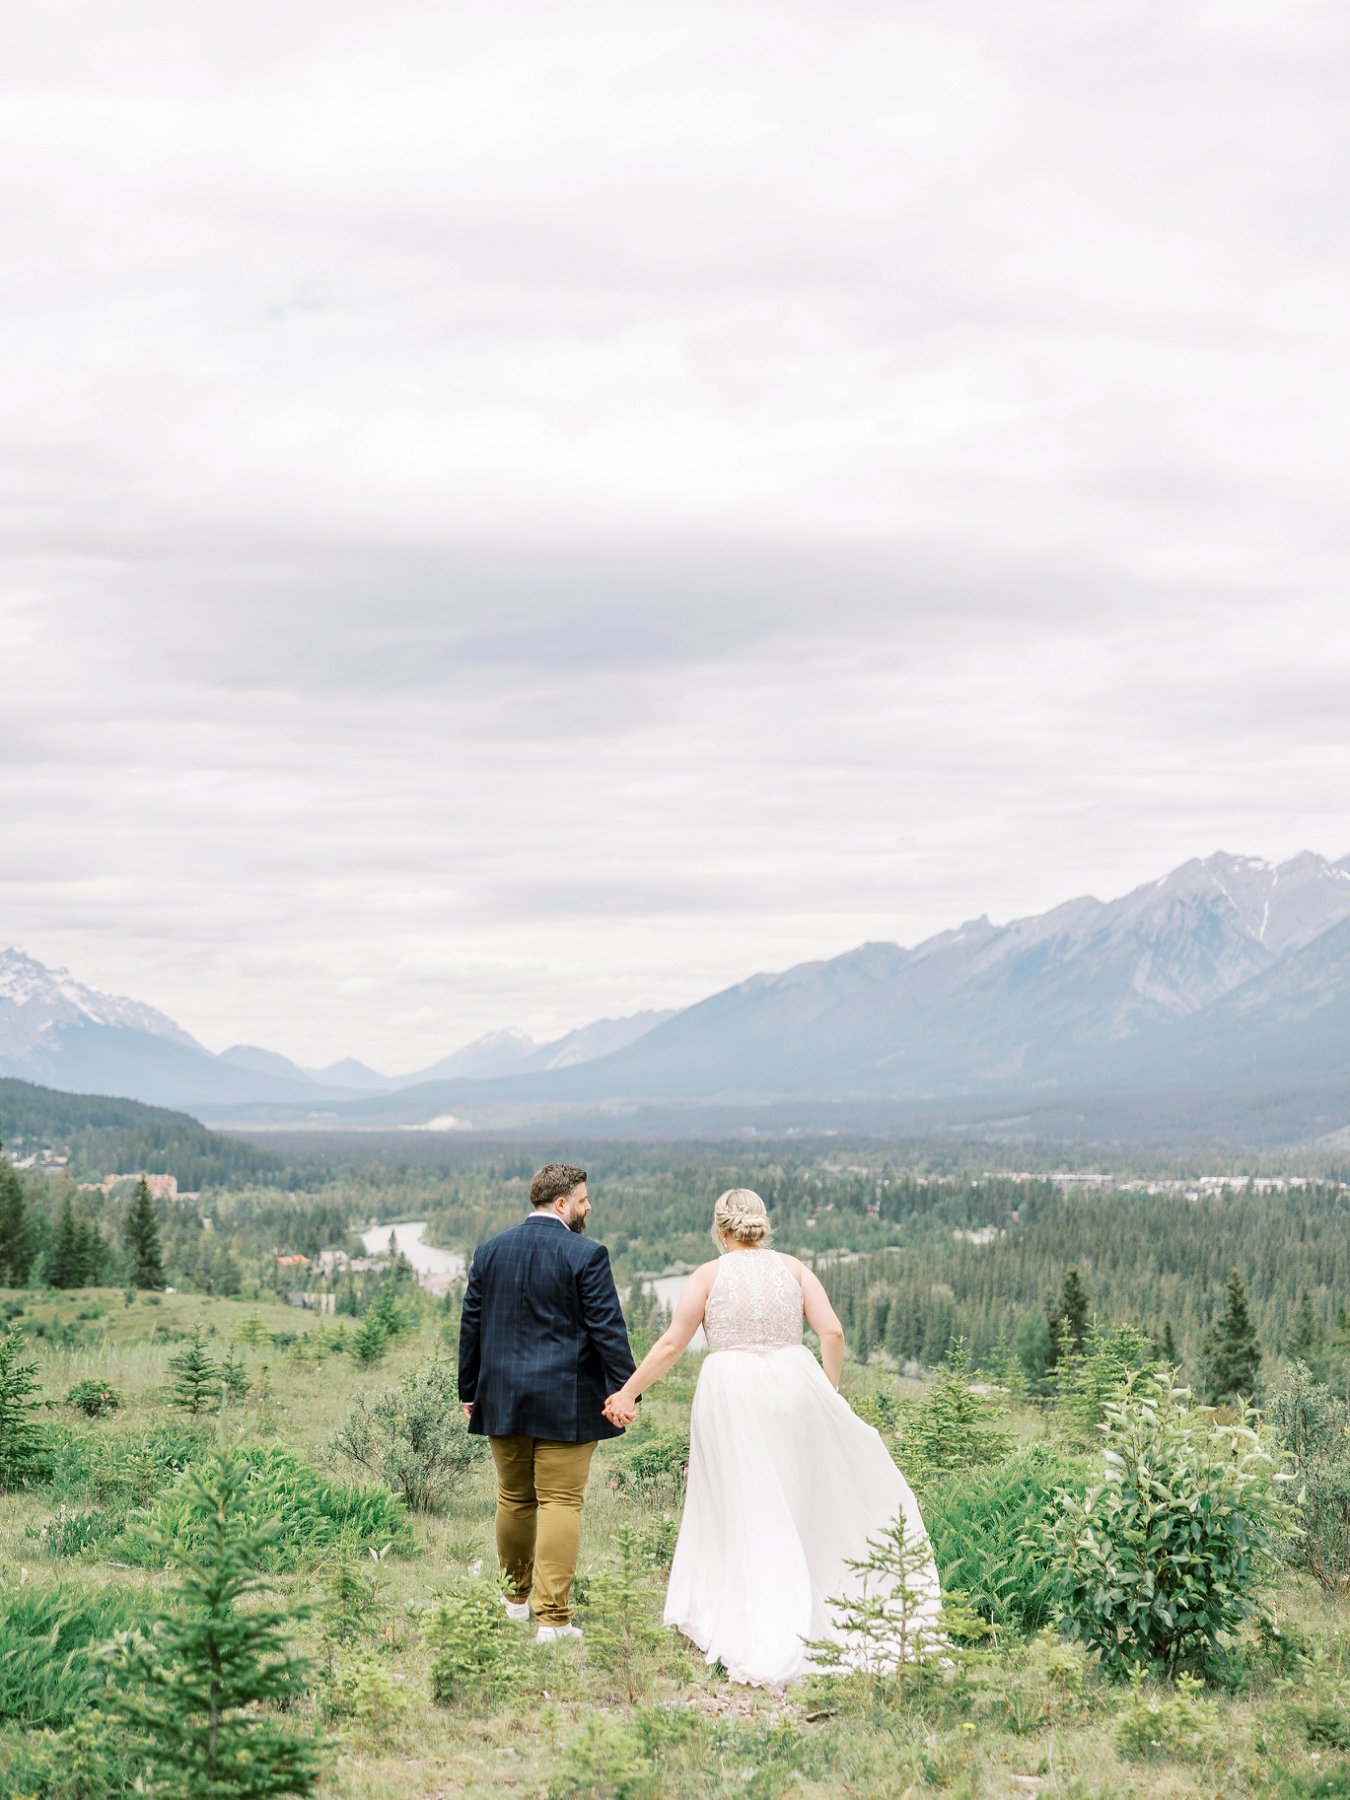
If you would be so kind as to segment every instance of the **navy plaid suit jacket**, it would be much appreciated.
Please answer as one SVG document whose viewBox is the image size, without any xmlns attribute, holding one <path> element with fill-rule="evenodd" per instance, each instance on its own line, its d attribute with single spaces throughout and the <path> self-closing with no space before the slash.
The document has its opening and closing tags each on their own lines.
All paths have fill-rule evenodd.
<svg viewBox="0 0 1350 1800">
<path fill-rule="evenodd" d="M 524 1435 L 562 1443 L 587 1443 L 619 1434 L 602 1414 L 604 1399 L 624 1384 L 635 1368 L 606 1247 L 573 1232 L 554 1217 L 533 1217 L 481 1244 L 474 1254 L 464 1301 L 459 1350 L 459 1396 L 473 1405 L 468 1430 L 487 1436 Z"/>
</svg>

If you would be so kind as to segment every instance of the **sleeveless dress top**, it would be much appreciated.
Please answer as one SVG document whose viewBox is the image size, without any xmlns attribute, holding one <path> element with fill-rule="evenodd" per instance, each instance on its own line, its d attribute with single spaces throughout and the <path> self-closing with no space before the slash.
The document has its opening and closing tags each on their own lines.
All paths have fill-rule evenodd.
<svg viewBox="0 0 1350 1800">
<path fill-rule="evenodd" d="M 684 1510 L 673 1560 L 664 1616 L 737 1682 L 778 1689 L 813 1668 L 803 1640 L 833 1640 L 848 1652 L 829 1600 L 859 1592 L 859 1578 L 847 1565 L 867 1555 L 867 1539 L 902 1514 L 910 1541 L 928 1542 L 916 1500 L 876 1430 L 856 1417 L 803 1342 L 803 1293 L 786 1259 L 770 1249 L 759 1247 L 724 1253 L 705 1306 L 704 1327 L 710 1351 L 703 1359 L 692 1406 L 690 1459 Z M 923 1611 L 936 1620 L 941 1594 L 930 1552 Z"/>
</svg>

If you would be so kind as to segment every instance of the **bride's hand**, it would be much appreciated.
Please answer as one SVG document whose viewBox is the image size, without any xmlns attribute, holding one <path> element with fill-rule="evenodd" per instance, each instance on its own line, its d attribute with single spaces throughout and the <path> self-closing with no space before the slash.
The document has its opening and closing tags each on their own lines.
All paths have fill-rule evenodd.
<svg viewBox="0 0 1350 1800">
<path fill-rule="evenodd" d="M 636 1407 L 634 1403 L 629 1402 L 621 1390 L 607 1398 L 603 1408 L 604 1415 L 611 1423 L 620 1428 L 625 1428 L 633 1423 L 636 1415 Z"/>
</svg>

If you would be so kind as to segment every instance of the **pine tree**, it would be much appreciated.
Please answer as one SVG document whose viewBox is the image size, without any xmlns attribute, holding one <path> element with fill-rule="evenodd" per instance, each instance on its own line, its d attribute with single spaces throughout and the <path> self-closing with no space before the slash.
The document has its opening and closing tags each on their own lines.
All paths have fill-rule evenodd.
<svg viewBox="0 0 1350 1800">
<path fill-rule="evenodd" d="M 17 1174 L 7 1161 L 0 1157 L 0 1284 L 21 1287 L 27 1282 L 34 1251 L 31 1222 L 28 1217 L 23 1189 Z"/>
<path fill-rule="evenodd" d="M 165 1284 L 158 1226 L 147 1182 L 142 1175 L 124 1221 L 124 1245 L 129 1262 L 131 1283 L 139 1289 L 160 1290 Z"/>
<path fill-rule="evenodd" d="M 388 1333 L 378 1312 L 373 1309 L 366 1314 L 351 1341 L 351 1349 L 361 1367 L 368 1367 L 382 1360 L 388 1348 Z"/>
<path fill-rule="evenodd" d="M 1321 1349 L 1324 1336 L 1323 1328 L 1313 1309 L 1309 1293 L 1305 1288 L 1301 1293 L 1291 1329 L 1289 1341 L 1289 1354 L 1292 1359 L 1311 1365 Z"/>
<path fill-rule="evenodd" d="M 1172 1329 L 1172 1321 L 1168 1319 L 1163 1319 L 1162 1342 L 1158 1347 L 1158 1352 L 1169 1369 L 1176 1369 L 1181 1361 L 1181 1354 L 1178 1350 L 1176 1336 Z"/>
<path fill-rule="evenodd" d="M 287 1704 L 303 1690 L 309 1666 L 289 1648 L 290 1633 L 301 1614 L 257 1601 L 269 1584 L 257 1572 L 279 1532 L 277 1524 L 251 1525 L 246 1508 L 248 1469 L 241 1456 L 225 1454 L 190 1475 L 190 1526 L 159 1543 L 166 1563 L 181 1569 L 176 1608 L 157 1617 L 149 1633 L 115 1640 L 105 1706 L 135 1733 L 148 1765 L 147 1792 L 161 1800 L 259 1800 L 310 1794 L 319 1779 L 319 1744 L 314 1736 L 293 1730 L 260 1708 Z"/>
<path fill-rule="evenodd" d="M 1249 1312 L 1247 1294 L 1239 1272 L 1233 1269 L 1227 1284 L 1225 1309 L 1205 1337 L 1205 1386 L 1211 1403 L 1218 1404 L 1235 1397 L 1251 1398 L 1255 1390 L 1262 1353 Z"/>
<path fill-rule="evenodd" d="M 68 1191 L 64 1197 L 58 1222 L 48 1275 L 52 1286 L 59 1289 L 73 1288 L 82 1284 L 84 1272 L 84 1249 L 76 1218 L 72 1196 Z"/>
<path fill-rule="evenodd" d="M 1052 1344 L 1051 1367 L 1058 1363 L 1062 1348 L 1066 1342 L 1073 1354 L 1082 1355 L 1086 1347 L 1089 1311 L 1089 1299 L 1076 1268 L 1071 1268 L 1066 1275 L 1060 1295 L 1047 1311 Z"/>
<path fill-rule="evenodd" d="M 32 1417 L 41 1405 L 36 1363 L 26 1356 L 27 1340 L 21 1333 L 12 1330 L 0 1334 L 0 1491 L 23 1486 L 37 1475 L 43 1458 L 46 1439 Z"/>
<path fill-rule="evenodd" d="M 222 1396 L 223 1373 L 221 1367 L 205 1352 L 201 1329 L 198 1325 L 185 1348 L 168 1362 L 174 1378 L 169 1387 L 168 1396 L 170 1403 L 196 1416 L 218 1404 Z"/>
</svg>

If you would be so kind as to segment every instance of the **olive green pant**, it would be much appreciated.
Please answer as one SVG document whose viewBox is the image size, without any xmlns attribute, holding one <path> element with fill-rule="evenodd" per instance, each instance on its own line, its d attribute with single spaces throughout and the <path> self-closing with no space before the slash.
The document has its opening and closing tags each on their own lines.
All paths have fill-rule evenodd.
<svg viewBox="0 0 1350 1800">
<path fill-rule="evenodd" d="M 497 1473 L 496 1541 L 499 1563 L 512 1585 L 512 1599 L 519 1604 L 529 1599 L 533 1588 L 535 1615 L 542 1625 L 570 1624 L 569 1596 L 578 1558 L 584 1491 L 596 1442 L 574 1444 L 549 1441 L 518 1434 L 489 1438 Z"/>
</svg>

